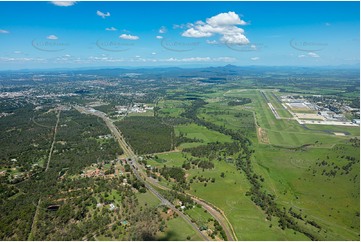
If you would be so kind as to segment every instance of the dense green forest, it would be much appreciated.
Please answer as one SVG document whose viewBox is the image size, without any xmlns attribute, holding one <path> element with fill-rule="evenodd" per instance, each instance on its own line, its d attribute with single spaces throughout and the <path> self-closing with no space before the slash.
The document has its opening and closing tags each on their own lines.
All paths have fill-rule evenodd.
<svg viewBox="0 0 361 242">
<path fill-rule="evenodd" d="M 31 172 L 33 172 L 39 168 L 36 167 L 42 167 L 48 154 L 56 120 L 55 112 L 43 113 L 33 110 L 34 106 L 28 105 L 19 109 L 11 115 L 0 119 L 0 167 L 7 170 L 8 179 L 19 182 L 29 176 Z"/>
<path fill-rule="evenodd" d="M 174 138 L 174 128 L 162 122 L 161 118 L 153 117 L 128 117 L 123 120 L 115 123 L 119 127 L 127 141 L 131 146 L 137 154 L 144 154 L 161 152 L 170 150 L 173 148 Z"/>
<path fill-rule="evenodd" d="M 1 192 L 7 196 L 1 196 L 0 207 L 0 239 L 5 240 L 27 240 L 32 229 L 33 219 L 36 224 L 34 228 L 40 228 L 31 234 L 31 238 L 43 240 L 53 239 L 58 240 L 81 240 L 78 224 L 74 218 L 82 219 L 92 199 L 88 192 L 94 190 L 97 185 L 85 178 L 76 181 L 70 177 L 81 173 L 84 167 L 99 160 L 115 159 L 117 154 L 123 153 L 113 139 L 101 143 L 97 142 L 98 135 L 103 135 L 108 133 L 106 126 L 94 117 L 81 114 L 76 111 L 63 111 L 60 115 L 60 122 L 56 136 L 56 142 L 48 170 L 42 169 L 37 173 L 18 183 L 12 184 L 7 175 L 1 177 Z M 51 125 L 47 130 L 47 139 L 43 139 L 45 149 L 44 154 L 49 152 L 51 141 L 48 132 L 52 130 Z M 60 206 L 59 211 L 51 211 L 46 208 L 53 203 Z M 38 122 L 42 121 L 49 125 L 52 124 L 46 119 L 39 119 L 45 115 L 40 115 L 34 119 Z M 33 126 L 19 126 L 24 128 L 23 133 L 33 131 Z M 8 141 L 11 142 L 18 137 L 14 135 L 13 137 L 8 137 Z M 55 116 L 53 112 L 52 125 L 55 125 Z M 15 148 L 22 149 L 29 146 L 15 146 Z M 32 141 L 34 142 L 38 136 L 34 135 Z M 35 155 L 30 152 L 29 159 Z M 42 222 L 36 223 L 40 216 Z M 23 152 L 24 159 L 29 158 Z M 12 124 L 7 122 L 10 129 Z M 19 116 L 26 115 L 22 112 Z M 29 124 L 33 124 L 31 118 Z M 73 191 L 79 191 L 75 195 Z M 38 135 L 43 134 L 38 131 Z M 53 226 L 55 222 L 58 226 Z M 69 223 L 72 219 L 73 223 Z"/>
<path fill-rule="evenodd" d="M 235 106 L 247 104 L 252 102 L 253 101 L 249 98 L 238 98 L 237 100 L 233 100 L 228 102 L 228 105 L 231 106 Z"/>
</svg>

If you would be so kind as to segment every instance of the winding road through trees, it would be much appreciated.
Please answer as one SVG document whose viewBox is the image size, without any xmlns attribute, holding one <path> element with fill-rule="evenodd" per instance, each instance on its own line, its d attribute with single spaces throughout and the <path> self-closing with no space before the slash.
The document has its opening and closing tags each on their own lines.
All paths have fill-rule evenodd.
<svg viewBox="0 0 361 242">
<path fill-rule="evenodd" d="M 133 172 L 137 179 L 143 182 L 148 190 L 158 198 L 161 202 L 161 203 L 165 205 L 171 209 L 186 221 L 205 241 L 210 239 L 203 233 L 201 231 L 197 226 L 197 225 L 191 222 L 190 218 L 180 211 L 170 202 L 162 196 L 159 192 L 154 189 L 148 181 L 146 176 L 141 173 L 141 169 L 139 169 L 139 165 L 136 160 L 136 156 L 135 154 L 128 144 L 127 144 L 118 128 L 114 125 L 112 121 L 103 113 L 99 111 L 92 109 L 90 110 L 84 107 L 79 106 L 75 106 L 75 109 L 82 113 L 94 115 L 98 117 L 102 118 L 118 142 L 120 146 L 123 150 L 129 161 L 128 162 Z"/>
</svg>

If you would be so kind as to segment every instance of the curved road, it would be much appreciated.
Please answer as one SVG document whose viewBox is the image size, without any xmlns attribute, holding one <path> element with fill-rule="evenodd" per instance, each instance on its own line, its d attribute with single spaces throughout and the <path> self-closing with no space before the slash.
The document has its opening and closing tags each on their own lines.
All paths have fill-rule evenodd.
<svg viewBox="0 0 361 242">
<path fill-rule="evenodd" d="M 133 160 L 129 162 L 133 172 L 137 179 L 143 182 L 144 182 L 146 188 L 156 196 L 161 202 L 161 203 L 165 205 L 171 209 L 175 212 L 181 217 L 190 225 L 192 226 L 192 227 L 203 239 L 208 241 L 209 240 L 207 236 L 205 236 L 195 224 L 191 222 L 191 221 L 188 216 L 187 216 L 176 208 L 173 204 L 166 199 L 147 182 L 146 180 L 142 179 L 141 175 L 138 172 L 136 167 L 132 164 L 136 162 Z"/>
<path fill-rule="evenodd" d="M 188 216 L 187 216 L 176 208 L 173 204 L 166 199 L 147 182 L 147 179 L 143 179 L 138 170 L 138 164 L 134 158 L 136 157 L 132 150 L 125 141 L 117 127 L 113 123 L 110 119 L 106 117 L 104 113 L 93 109 L 89 110 L 83 107 L 79 106 L 75 106 L 75 110 L 76 109 L 80 112 L 97 116 L 103 119 L 106 124 L 110 130 L 116 138 L 119 144 L 127 156 L 133 158 L 129 162 L 132 170 L 137 179 L 143 182 L 148 190 L 152 193 L 165 205 L 171 209 L 175 212 L 187 222 L 204 240 L 209 240 L 207 236 L 201 232 L 199 228 L 193 223 L 191 221 Z"/>
<path fill-rule="evenodd" d="M 179 192 L 177 193 L 185 194 L 189 196 L 193 199 L 193 201 L 197 203 L 203 207 L 203 209 L 207 210 L 212 216 L 214 218 L 217 220 L 225 232 L 227 237 L 228 242 L 229 241 L 236 241 L 238 240 L 234 231 L 233 227 L 229 221 L 228 220 L 223 211 L 212 204 L 208 202 L 189 193 L 185 192 L 183 193 Z M 147 177 L 145 173 L 142 173 L 146 180 L 154 186 L 155 186 L 162 190 L 172 190 L 169 188 L 164 186 L 157 183 L 154 179 Z M 137 166 L 138 170 L 139 170 L 141 166 L 137 163 L 138 167 Z"/>
</svg>

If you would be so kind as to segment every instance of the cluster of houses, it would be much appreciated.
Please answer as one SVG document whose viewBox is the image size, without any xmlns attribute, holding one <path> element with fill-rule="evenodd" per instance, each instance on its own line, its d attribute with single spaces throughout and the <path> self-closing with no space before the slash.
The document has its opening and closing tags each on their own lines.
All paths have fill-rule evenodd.
<svg viewBox="0 0 361 242">
<path fill-rule="evenodd" d="M 134 103 L 133 106 L 116 106 L 117 111 L 115 111 L 119 114 L 134 113 L 144 113 L 148 111 L 153 110 L 154 107 L 149 106 L 145 104 L 138 103 Z"/>
<path fill-rule="evenodd" d="M 5 117 L 13 114 L 14 113 L 9 113 L 4 112 L 0 113 L 0 118 L 3 117 Z"/>
<path fill-rule="evenodd" d="M 84 177 L 93 177 L 104 176 L 104 172 L 97 168 L 95 170 L 89 171 L 85 173 L 82 173 L 81 176 Z"/>
<path fill-rule="evenodd" d="M 109 206 L 108 210 L 109 209 L 111 211 L 113 211 L 117 209 L 117 207 L 112 203 L 110 203 Z M 103 206 L 107 204 L 103 203 L 105 204 L 101 203 L 97 203 L 96 207 L 99 208 L 103 207 Z"/>
<path fill-rule="evenodd" d="M 107 175 L 105 169 L 102 169 L 102 166 L 103 168 L 105 164 L 115 165 L 115 164 L 120 161 L 118 159 L 106 162 L 104 161 L 97 163 L 91 165 L 92 168 L 88 169 L 87 171 L 83 171 L 81 175 L 79 176 L 84 177 L 94 177 L 105 176 Z M 102 135 L 98 137 L 100 138 L 101 137 L 110 138 L 113 136 L 109 135 Z M 123 175 L 123 172 L 118 169 L 118 171 L 119 175 Z"/>
<path fill-rule="evenodd" d="M 99 135 L 98 138 L 101 139 L 111 139 L 113 136 L 110 134 L 106 134 L 108 135 Z"/>
</svg>

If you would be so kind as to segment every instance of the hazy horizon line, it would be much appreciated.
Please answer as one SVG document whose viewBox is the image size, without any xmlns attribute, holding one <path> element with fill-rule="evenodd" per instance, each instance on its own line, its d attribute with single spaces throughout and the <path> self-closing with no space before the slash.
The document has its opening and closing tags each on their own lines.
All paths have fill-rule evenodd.
<svg viewBox="0 0 361 242">
<path fill-rule="evenodd" d="M 58 71 L 65 70 L 63 71 L 79 70 L 112 69 L 128 69 L 132 70 L 143 69 L 164 69 L 168 68 L 189 69 L 214 68 L 218 68 L 230 66 L 237 67 L 257 67 L 261 68 L 264 67 L 268 68 L 272 67 L 279 68 L 310 68 L 314 69 L 331 68 L 335 68 L 356 69 L 360 70 L 360 63 L 356 64 L 350 64 L 328 65 L 313 66 L 299 65 L 236 65 L 232 64 L 222 65 L 186 65 L 178 66 L 170 65 L 148 66 L 95 66 L 73 67 L 68 67 L 46 68 L 30 68 L 8 69 L 0 69 L 0 72 L 26 71 Z"/>
</svg>

